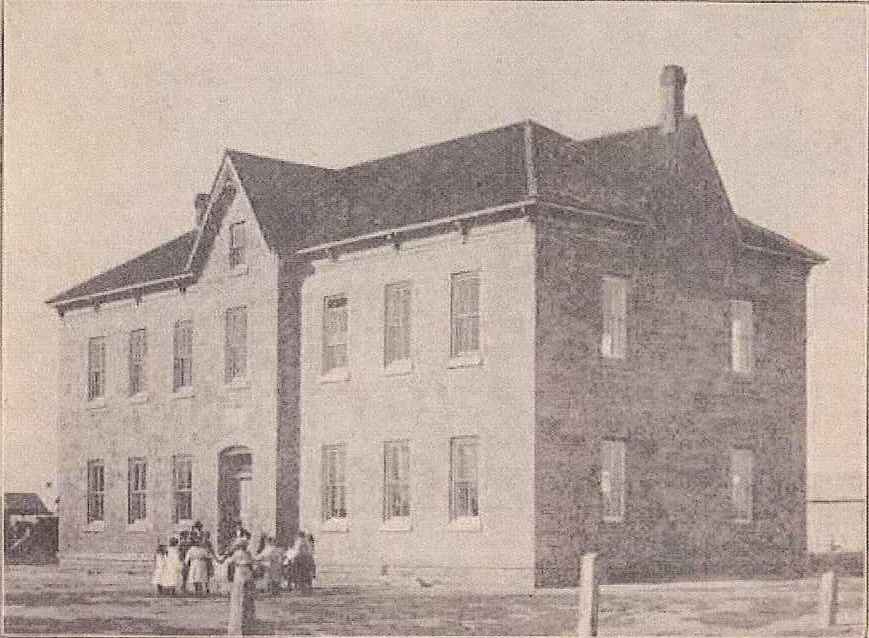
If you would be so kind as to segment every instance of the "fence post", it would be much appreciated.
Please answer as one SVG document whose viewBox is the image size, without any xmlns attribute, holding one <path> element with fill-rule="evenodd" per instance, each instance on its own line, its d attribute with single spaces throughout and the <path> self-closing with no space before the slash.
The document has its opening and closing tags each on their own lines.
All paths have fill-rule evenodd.
<svg viewBox="0 0 869 638">
<path fill-rule="evenodd" d="M 579 638 L 585 638 L 597 636 L 598 622 L 598 590 L 599 582 L 596 561 L 598 555 L 594 553 L 588 553 L 581 556 L 580 579 L 578 594 L 578 623 L 577 634 Z"/>
<path fill-rule="evenodd" d="M 838 589 L 837 576 L 835 570 L 830 570 L 821 575 L 819 594 L 819 619 L 821 627 L 830 627 L 836 623 L 836 619 L 838 603 Z"/>
</svg>

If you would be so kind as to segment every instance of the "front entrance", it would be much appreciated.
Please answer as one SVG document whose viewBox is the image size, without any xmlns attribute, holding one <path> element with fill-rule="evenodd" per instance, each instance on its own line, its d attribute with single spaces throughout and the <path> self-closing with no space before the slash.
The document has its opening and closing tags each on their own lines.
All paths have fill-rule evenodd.
<svg viewBox="0 0 869 638">
<path fill-rule="evenodd" d="M 252 523 L 252 455 L 248 447 L 238 446 L 225 449 L 220 453 L 218 465 L 218 509 L 219 513 L 218 536 L 218 548 L 225 548 L 231 540 L 237 525 L 241 523 L 250 532 Z"/>
</svg>

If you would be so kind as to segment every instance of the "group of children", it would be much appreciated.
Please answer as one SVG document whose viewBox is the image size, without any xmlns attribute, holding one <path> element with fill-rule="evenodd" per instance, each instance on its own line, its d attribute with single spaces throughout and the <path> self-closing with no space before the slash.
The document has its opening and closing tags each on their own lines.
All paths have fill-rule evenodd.
<svg viewBox="0 0 869 638">
<path fill-rule="evenodd" d="M 201 522 L 197 521 L 191 529 L 171 538 L 168 546 L 158 545 L 155 555 L 155 563 L 152 580 L 158 595 L 174 595 L 187 592 L 192 584 L 194 595 L 201 596 L 216 591 L 224 595 L 230 592 L 233 576 L 233 563 L 226 560 L 232 555 L 235 542 L 240 539 L 250 540 L 250 533 L 239 524 L 226 552 L 219 554 L 215 552 L 208 531 L 203 531 Z M 255 577 L 262 577 L 269 592 L 273 594 L 279 593 L 283 587 L 310 592 L 316 569 L 313 553 L 313 537 L 300 530 L 291 547 L 286 550 L 276 545 L 273 537 L 265 536 L 261 539 L 260 551 L 253 555 Z"/>
</svg>

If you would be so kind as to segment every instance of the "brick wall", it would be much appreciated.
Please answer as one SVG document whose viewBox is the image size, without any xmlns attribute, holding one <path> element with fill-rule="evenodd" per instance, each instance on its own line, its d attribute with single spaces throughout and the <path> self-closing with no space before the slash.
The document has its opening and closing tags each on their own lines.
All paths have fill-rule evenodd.
<svg viewBox="0 0 869 638">
<path fill-rule="evenodd" d="M 546 215 L 538 220 L 535 487 L 536 513 L 536 577 L 538 586 L 575 584 L 579 552 L 602 551 L 613 579 L 662 577 L 674 572 L 710 573 L 779 571 L 800 558 L 805 546 L 805 270 L 781 259 L 735 250 L 735 243 L 721 224 L 706 235 L 721 238 L 705 249 L 719 252 L 722 269 L 710 274 L 684 254 L 680 260 L 661 259 L 660 230 L 615 233 L 601 226 Z M 629 277 L 627 357 L 621 361 L 600 357 L 601 275 L 618 274 Z M 602 522 L 600 488 L 601 440 L 618 437 L 626 442 L 626 516 L 621 523 Z M 730 371 L 729 299 L 752 299 L 755 313 L 755 372 L 746 379 Z M 730 503 L 730 448 L 749 447 L 755 452 L 754 522 L 734 523 Z"/>
</svg>

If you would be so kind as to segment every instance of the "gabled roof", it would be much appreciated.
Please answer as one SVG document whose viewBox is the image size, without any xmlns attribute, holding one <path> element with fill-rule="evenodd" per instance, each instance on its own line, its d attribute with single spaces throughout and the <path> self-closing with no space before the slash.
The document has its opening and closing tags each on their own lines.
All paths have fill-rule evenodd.
<svg viewBox="0 0 869 638">
<path fill-rule="evenodd" d="M 665 136 L 654 126 L 578 141 L 529 120 L 339 169 L 320 168 L 227 149 L 227 153 L 269 246 L 274 250 L 309 248 L 473 212 L 534 200 L 596 212 L 631 223 L 666 224 L 669 211 L 702 209 L 716 216 L 745 246 L 817 264 L 826 258 L 792 241 L 734 215 L 696 117 L 686 117 L 675 133 Z M 89 295 L 110 295 L 174 277 L 195 279 L 203 267 L 221 222 L 223 207 L 212 204 L 203 226 L 52 298 L 49 302 L 60 308 Z"/>
<path fill-rule="evenodd" d="M 101 294 L 109 291 L 132 288 L 146 282 L 155 282 L 184 275 L 186 263 L 196 238 L 198 230 L 192 230 L 158 247 L 98 275 L 51 298 L 47 303 L 56 304 Z"/>
<path fill-rule="evenodd" d="M 51 513 L 45 506 L 40 497 L 35 493 L 6 492 L 4 495 L 4 513 L 16 515 L 47 515 Z"/>
</svg>

